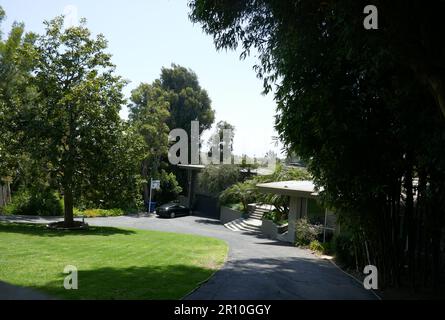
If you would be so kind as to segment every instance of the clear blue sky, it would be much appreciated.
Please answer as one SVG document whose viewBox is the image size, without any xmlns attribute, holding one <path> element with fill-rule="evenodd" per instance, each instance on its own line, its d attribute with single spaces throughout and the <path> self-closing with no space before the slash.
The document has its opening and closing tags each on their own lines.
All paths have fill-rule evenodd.
<svg viewBox="0 0 445 320">
<path fill-rule="evenodd" d="M 272 142 L 272 136 L 276 135 L 273 127 L 275 110 L 275 105 L 272 95 L 262 96 L 262 81 L 257 79 L 252 67 L 255 63 L 254 57 L 239 61 L 239 52 L 216 51 L 211 37 L 203 33 L 199 25 L 193 25 L 188 18 L 187 0 L 74 0 L 70 1 L 42 0 L 0 0 L 0 5 L 6 10 L 7 18 L 1 28 L 4 34 L 8 32 L 13 21 L 25 22 L 26 31 L 43 32 L 43 21 L 64 13 L 66 6 L 71 5 L 76 8 L 78 17 L 85 17 L 92 32 L 104 34 L 109 42 L 109 51 L 113 56 L 113 61 L 117 68 L 117 73 L 132 82 L 125 89 L 126 97 L 140 82 L 150 82 L 159 77 L 161 67 L 176 63 L 192 69 L 197 73 L 201 84 L 208 92 L 212 102 L 212 106 L 216 111 L 216 121 L 224 120 L 234 125 L 236 129 L 234 148 L 235 153 L 262 156 L 269 150 L 280 151 Z M 125 108 L 121 112 L 122 117 L 126 118 L 127 112 Z"/>
</svg>

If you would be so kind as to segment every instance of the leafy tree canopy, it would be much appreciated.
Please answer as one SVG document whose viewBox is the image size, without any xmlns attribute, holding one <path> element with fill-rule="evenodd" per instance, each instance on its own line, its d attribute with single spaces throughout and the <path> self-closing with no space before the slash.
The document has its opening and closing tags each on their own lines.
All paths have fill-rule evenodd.
<svg viewBox="0 0 445 320">
<path fill-rule="evenodd" d="M 25 99 L 30 92 L 27 90 L 21 90 L 22 86 L 27 80 L 29 76 L 29 63 L 25 63 L 25 59 L 18 59 L 19 50 L 28 44 L 33 42 L 35 38 L 35 34 L 24 34 L 24 25 L 20 23 L 14 23 L 6 39 L 3 39 L 0 31 L 0 124 L 0 135 L 2 138 L 0 141 L 0 177 L 10 177 L 15 178 L 18 167 L 26 160 L 23 156 L 20 160 L 19 155 L 18 133 L 11 132 L 8 117 L 8 110 L 13 109 Z M 0 24 L 5 16 L 4 10 L 0 7 Z"/>
<path fill-rule="evenodd" d="M 444 154 L 444 121 L 439 112 L 445 110 L 443 102 L 444 58 L 443 42 L 438 41 L 444 29 L 440 16 L 444 6 L 444 1 L 432 1 L 426 5 L 421 1 L 376 1 L 379 12 L 379 29 L 370 31 L 363 28 L 365 1 L 316 1 L 308 0 L 292 1 L 264 0 L 236 1 L 196 0 L 190 2 L 192 21 L 201 23 L 205 31 L 213 36 L 217 49 L 242 47 L 244 57 L 254 49 L 258 52 L 257 76 L 264 79 L 265 92 L 274 90 L 277 103 L 276 126 L 281 139 L 289 149 L 302 156 L 318 185 L 323 186 L 325 201 L 338 209 L 341 216 L 354 230 L 359 241 L 362 263 L 371 260 L 378 266 L 383 283 L 399 283 L 404 246 L 409 242 L 409 273 L 414 284 L 416 272 L 415 256 L 426 265 L 424 272 L 433 274 L 433 285 L 438 276 L 441 234 L 445 219 L 443 213 L 445 188 L 443 181 L 445 171 Z M 428 247 L 415 237 L 418 233 L 436 245 L 429 256 L 422 255 Z M 420 194 L 423 204 L 413 199 L 413 177 L 418 178 Z"/>
<path fill-rule="evenodd" d="M 147 84 L 143 83 L 133 90 L 131 96 L 131 102 L 129 105 L 130 115 L 129 113 L 130 122 L 136 129 L 145 141 L 144 156 L 142 163 L 142 176 L 145 180 L 144 185 L 144 201 L 148 203 L 150 190 L 148 184 L 151 179 L 158 179 L 165 178 L 167 184 L 174 179 L 170 176 L 162 173 L 160 169 L 162 159 L 167 154 L 169 142 L 168 139 L 169 129 L 167 122 L 170 116 L 169 108 L 170 106 L 170 93 L 163 89 L 156 82 L 153 84 Z"/>
<path fill-rule="evenodd" d="M 34 159 L 45 161 L 45 169 L 55 180 L 64 193 L 65 209 L 65 223 L 70 226 L 73 222 L 73 198 L 83 184 L 88 184 L 88 178 L 92 175 L 101 173 L 118 138 L 121 124 L 119 109 L 124 102 L 122 91 L 125 82 L 114 74 L 114 66 L 111 61 L 111 56 L 105 52 L 107 43 L 102 34 L 94 38 L 85 25 L 84 19 L 78 27 L 63 29 L 63 16 L 44 23 L 46 27 L 45 34 L 37 37 L 35 43 L 28 43 L 20 49 L 20 60 L 30 61 L 31 76 L 22 91 L 34 90 L 35 95 L 7 110 L 8 121 L 14 132 L 22 132 L 21 143 Z"/>
<path fill-rule="evenodd" d="M 190 133 L 190 122 L 196 120 L 200 122 L 200 133 L 205 130 L 210 128 L 214 121 L 215 116 L 215 112 L 211 107 L 211 101 L 206 90 L 200 87 L 197 75 L 191 70 L 178 65 L 172 64 L 171 68 L 162 68 L 160 78 L 158 83 L 162 88 L 170 93 L 170 109 L 170 117 L 167 123 L 170 129 L 181 128 Z"/>
</svg>

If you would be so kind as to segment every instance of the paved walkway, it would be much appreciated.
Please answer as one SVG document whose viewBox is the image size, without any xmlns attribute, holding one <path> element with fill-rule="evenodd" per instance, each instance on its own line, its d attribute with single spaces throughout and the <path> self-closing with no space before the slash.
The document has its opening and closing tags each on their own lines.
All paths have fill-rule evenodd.
<svg viewBox="0 0 445 320">
<path fill-rule="evenodd" d="M 218 221 L 194 216 L 184 217 L 173 219 L 162 219 L 155 217 L 147 217 L 127 216 L 119 217 L 85 219 L 90 225 L 103 226 L 123 227 L 174 232 L 200 235 L 218 238 L 227 242 L 230 248 L 227 263 L 210 280 L 185 298 L 188 299 L 277 299 L 281 300 L 288 299 L 376 299 L 372 292 L 365 290 L 363 286 L 327 261 L 311 254 L 308 250 L 304 250 L 253 234 L 234 232 L 223 227 Z M 0 217 L 0 220 L 5 219 L 20 222 L 27 222 L 46 223 L 55 219 L 11 217 Z"/>
<path fill-rule="evenodd" d="M 20 287 L 8 284 L 0 281 L 0 300 L 47 300 L 52 298 L 42 293 L 32 290 L 32 289 Z"/>
</svg>

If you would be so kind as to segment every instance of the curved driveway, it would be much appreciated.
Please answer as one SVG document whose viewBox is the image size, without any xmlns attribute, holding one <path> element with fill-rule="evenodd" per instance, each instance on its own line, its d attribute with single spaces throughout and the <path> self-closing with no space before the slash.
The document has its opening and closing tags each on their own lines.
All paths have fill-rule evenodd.
<svg viewBox="0 0 445 320">
<path fill-rule="evenodd" d="M 163 219 L 152 217 L 125 216 L 119 217 L 85 219 L 90 225 L 103 226 L 123 227 L 193 234 L 213 237 L 221 239 L 227 242 L 230 248 L 226 264 L 212 278 L 186 297 L 186 299 L 245 299 L 249 300 L 260 299 L 376 299 L 372 293 L 364 289 L 363 286 L 327 261 L 316 256 L 308 251 L 265 238 L 257 234 L 245 234 L 231 231 L 222 226 L 219 221 L 193 216 L 171 219 Z M 46 220 L 39 219 L 34 222 L 43 222 Z M 35 220 L 27 218 L 28 222 Z M 17 221 L 24 221 L 18 217 Z"/>
</svg>

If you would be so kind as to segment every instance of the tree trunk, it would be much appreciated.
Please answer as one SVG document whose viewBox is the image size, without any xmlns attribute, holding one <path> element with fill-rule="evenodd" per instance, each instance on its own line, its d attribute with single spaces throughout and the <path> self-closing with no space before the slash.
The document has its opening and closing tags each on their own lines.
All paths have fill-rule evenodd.
<svg viewBox="0 0 445 320">
<path fill-rule="evenodd" d="M 66 187 L 64 191 L 64 223 L 66 227 L 71 227 L 74 225 L 73 208 L 73 193 L 70 187 Z"/>
<path fill-rule="evenodd" d="M 440 78 L 436 76 L 428 75 L 427 78 L 432 91 L 433 96 L 443 115 L 445 118 L 445 88 L 444 81 Z"/>
<path fill-rule="evenodd" d="M 441 231 L 440 226 L 435 225 L 433 230 L 432 237 L 432 279 L 433 289 L 435 293 L 438 293 L 438 290 L 440 286 L 440 249 Z"/>
<path fill-rule="evenodd" d="M 443 217 L 444 212 L 443 209 L 444 204 L 443 187 L 443 183 L 439 177 L 434 177 L 440 181 L 436 181 L 432 182 L 431 186 L 434 193 L 433 198 L 432 214 L 430 219 L 432 220 L 431 241 L 432 267 L 432 271 L 431 275 L 434 292 L 438 294 L 440 286 L 441 270 L 441 245 Z"/>
<path fill-rule="evenodd" d="M 66 227 L 71 227 L 74 225 L 73 208 L 74 204 L 73 193 L 73 175 L 74 169 L 72 163 L 68 161 L 68 164 L 65 166 L 64 171 L 63 187 L 64 191 L 64 223 Z"/>
<path fill-rule="evenodd" d="M 410 64 L 411 68 L 417 76 L 419 80 L 429 88 L 432 98 L 434 99 L 442 114 L 445 118 L 445 80 L 443 75 L 437 73 L 436 69 L 424 63 L 416 63 L 414 64 Z"/>
<path fill-rule="evenodd" d="M 8 180 L 7 184 L 6 195 L 7 193 L 6 200 L 6 204 L 10 203 L 12 201 L 11 188 L 10 182 Z"/>
<path fill-rule="evenodd" d="M 64 169 L 63 173 L 64 203 L 64 223 L 66 227 L 74 227 L 74 219 L 73 212 L 74 202 L 73 195 L 74 183 L 73 178 L 75 170 L 75 155 L 76 149 L 75 144 L 76 130 L 75 115 L 74 117 L 72 106 L 69 106 L 69 133 L 67 139 L 67 148 Z"/>
<path fill-rule="evenodd" d="M 412 168 L 410 167 L 407 171 L 405 177 L 405 189 L 406 193 L 405 208 L 405 213 L 407 229 L 408 245 L 408 267 L 409 275 L 411 286 L 414 291 L 415 287 L 416 277 L 415 262 L 416 238 L 416 228 L 414 216 L 414 212 L 413 189 L 413 181 Z"/>
</svg>

